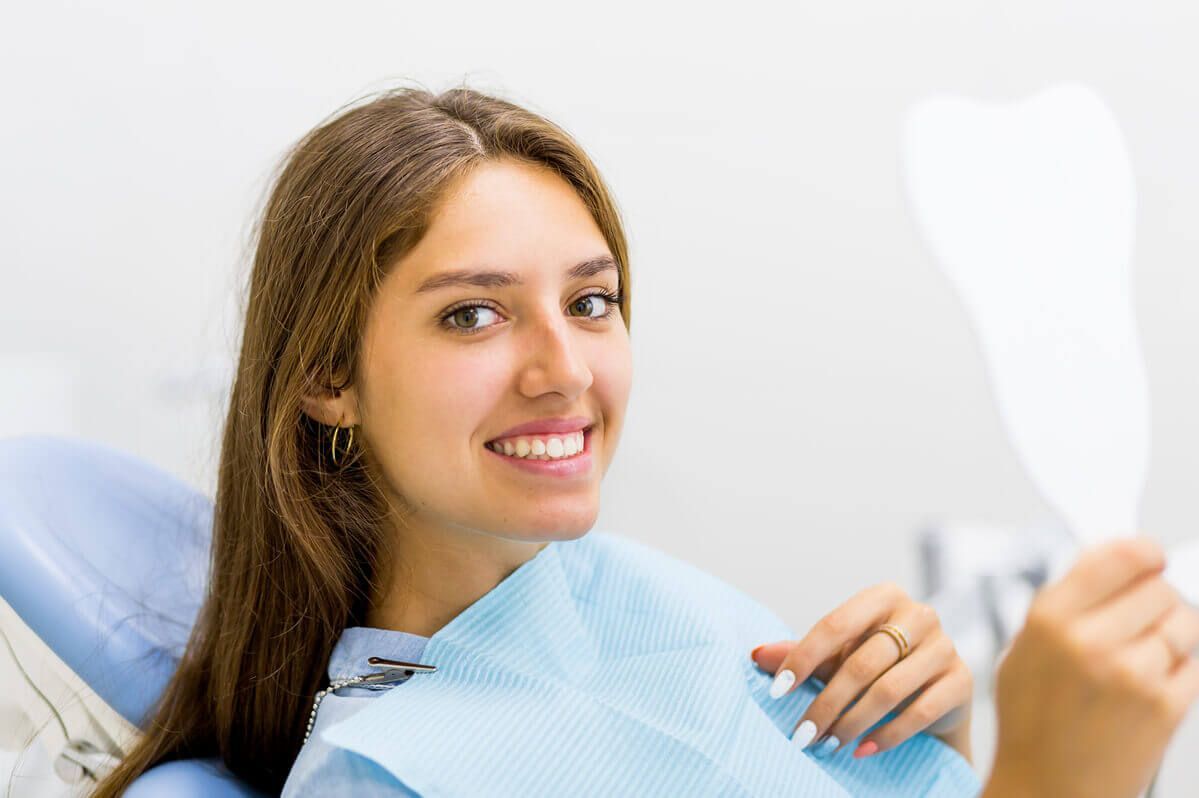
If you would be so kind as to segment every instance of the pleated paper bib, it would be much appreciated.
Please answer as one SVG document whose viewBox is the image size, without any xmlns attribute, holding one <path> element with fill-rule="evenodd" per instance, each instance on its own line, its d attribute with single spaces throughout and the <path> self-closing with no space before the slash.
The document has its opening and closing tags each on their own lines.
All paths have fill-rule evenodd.
<svg viewBox="0 0 1199 798">
<path fill-rule="evenodd" d="M 894 749 L 858 761 L 851 756 L 856 740 L 821 760 L 795 746 L 789 734 L 824 684 L 813 677 L 776 701 L 767 695 L 772 677 L 755 666 L 749 652 L 759 644 L 798 637 L 773 612 L 711 574 L 640 543 L 594 531 L 574 541 L 553 541 L 430 638 L 421 659 L 438 670 L 411 677 L 352 716 L 320 731 L 323 740 L 374 760 L 405 785 L 427 798 L 474 796 L 798 796 L 840 798 L 851 796 L 976 796 L 982 787 L 968 762 L 941 741 L 922 732 Z"/>
</svg>

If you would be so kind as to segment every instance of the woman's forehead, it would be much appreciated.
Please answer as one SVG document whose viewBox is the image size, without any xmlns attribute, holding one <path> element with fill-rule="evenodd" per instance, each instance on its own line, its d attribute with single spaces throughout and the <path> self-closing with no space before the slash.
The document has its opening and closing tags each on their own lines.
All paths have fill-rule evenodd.
<svg viewBox="0 0 1199 798">
<path fill-rule="evenodd" d="M 570 270 L 584 262 L 611 255 L 602 232 L 577 193 L 567 182 L 546 169 L 499 161 L 480 166 L 456 185 L 438 205 L 422 238 L 400 261 L 399 278 L 410 294 L 424 294 L 468 280 L 472 286 L 497 288 L 530 284 L 537 281 L 571 279 Z"/>
</svg>

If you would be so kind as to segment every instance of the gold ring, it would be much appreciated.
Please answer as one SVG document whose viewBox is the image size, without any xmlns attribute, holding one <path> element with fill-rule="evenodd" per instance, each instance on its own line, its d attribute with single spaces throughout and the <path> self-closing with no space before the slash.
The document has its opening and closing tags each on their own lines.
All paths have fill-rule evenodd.
<svg viewBox="0 0 1199 798">
<path fill-rule="evenodd" d="M 902 628 L 894 624 L 887 624 L 881 625 L 875 632 L 884 632 L 893 639 L 899 648 L 899 660 L 905 659 L 910 650 L 910 646 L 907 636 Z"/>
</svg>

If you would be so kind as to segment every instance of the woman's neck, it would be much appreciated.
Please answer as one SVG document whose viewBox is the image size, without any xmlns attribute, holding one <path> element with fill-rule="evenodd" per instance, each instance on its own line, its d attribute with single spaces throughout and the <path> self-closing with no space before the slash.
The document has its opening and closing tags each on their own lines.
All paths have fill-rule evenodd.
<svg viewBox="0 0 1199 798">
<path fill-rule="evenodd" d="M 541 540 L 516 541 L 472 531 L 422 531 L 409 527 L 398 536 L 399 542 L 382 564 L 381 593 L 368 612 L 365 621 L 367 626 L 401 631 L 430 637 L 494 588 L 521 565 L 537 555 L 549 542 Z"/>
</svg>

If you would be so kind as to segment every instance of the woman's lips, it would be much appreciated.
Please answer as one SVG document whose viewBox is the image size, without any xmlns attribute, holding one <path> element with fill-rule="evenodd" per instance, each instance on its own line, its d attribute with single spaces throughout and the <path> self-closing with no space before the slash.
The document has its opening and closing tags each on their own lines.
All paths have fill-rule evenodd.
<svg viewBox="0 0 1199 798">
<path fill-rule="evenodd" d="M 573 433 L 594 425 L 594 420 L 586 416 L 548 418 L 535 420 L 517 425 L 507 430 L 491 441 L 522 437 L 541 437 Z"/>
<path fill-rule="evenodd" d="M 593 429 L 594 424 L 586 426 L 572 427 L 571 429 L 559 432 L 526 433 L 520 434 L 506 434 L 487 441 L 485 445 L 489 445 L 494 444 L 498 441 L 512 441 L 514 442 L 520 438 L 538 438 L 545 440 L 549 438 L 556 437 L 560 439 L 569 435 L 573 435 L 581 431 L 586 435 Z"/>
<path fill-rule="evenodd" d="M 589 474 L 593 466 L 592 441 L 592 427 L 583 429 L 583 451 L 569 457 L 542 460 L 517 457 L 499 453 L 486 446 L 485 451 L 492 457 L 504 461 L 519 470 L 536 475 L 556 477 L 569 477 Z"/>
</svg>

